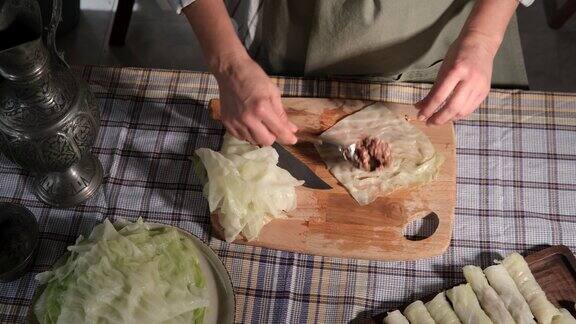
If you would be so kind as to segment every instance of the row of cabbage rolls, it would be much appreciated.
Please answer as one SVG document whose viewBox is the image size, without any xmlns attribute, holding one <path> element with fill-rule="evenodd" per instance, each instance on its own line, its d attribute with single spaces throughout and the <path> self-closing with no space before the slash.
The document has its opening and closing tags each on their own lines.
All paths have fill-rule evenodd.
<svg viewBox="0 0 576 324">
<path fill-rule="evenodd" d="M 565 309 L 558 309 L 547 299 L 546 295 L 535 279 L 523 257 L 517 253 L 513 253 L 504 259 L 501 263 L 489 267 L 483 270 L 479 267 L 469 265 L 462 268 L 467 282 L 439 294 L 426 304 L 419 300 L 412 303 L 406 307 L 403 313 L 398 310 L 388 313 L 383 322 L 387 324 L 427 324 L 431 323 L 448 324 L 515 324 L 539 323 L 544 324 L 576 324 L 576 319 Z"/>
</svg>

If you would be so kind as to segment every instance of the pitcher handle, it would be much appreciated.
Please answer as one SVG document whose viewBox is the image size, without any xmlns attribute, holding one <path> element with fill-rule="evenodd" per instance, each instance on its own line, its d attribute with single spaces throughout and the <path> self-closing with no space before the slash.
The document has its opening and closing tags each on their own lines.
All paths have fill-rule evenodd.
<svg viewBox="0 0 576 324">
<path fill-rule="evenodd" d="M 54 60 L 58 63 L 66 67 L 69 67 L 65 60 L 62 52 L 58 51 L 56 44 L 56 36 L 57 28 L 61 20 L 62 4 L 62 0 L 52 0 L 52 10 L 47 23 L 43 24 L 44 26 L 43 36 L 45 45 L 50 52 Z"/>
</svg>

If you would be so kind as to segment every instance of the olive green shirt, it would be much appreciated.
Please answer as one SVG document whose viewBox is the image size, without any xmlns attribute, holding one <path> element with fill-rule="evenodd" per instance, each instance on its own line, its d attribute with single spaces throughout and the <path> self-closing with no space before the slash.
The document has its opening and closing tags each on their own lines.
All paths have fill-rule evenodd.
<svg viewBox="0 0 576 324">
<path fill-rule="evenodd" d="M 338 76 L 369 78 L 388 81 L 433 82 L 449 46 L 457 37 L 474 4 L 472 0 L 296 0 L 274 1 L 264 0 L 262 4 L 262 15 L 256 30 L 252 51 L 254 57 L 268 73 L 281 75 Z M 524 88 L 528 85 L 515 15 L 509 25 L 501 47 L 495 59 L 492 84 L 496 86 Z"/>
</svg>

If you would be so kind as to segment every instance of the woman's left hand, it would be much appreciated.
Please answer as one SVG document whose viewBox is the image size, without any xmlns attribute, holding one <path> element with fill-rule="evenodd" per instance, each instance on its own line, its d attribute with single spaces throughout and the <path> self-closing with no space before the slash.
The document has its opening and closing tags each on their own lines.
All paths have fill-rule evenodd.
<svg viewBox="0 0 576 324">
<path fill-rule="evenodd" d="M 428 124 L 443 124 L 451 120 L 457 120 L 471 114 L 481 103 L 486 97 L 490 90 L 493 62 L 499 44 L 481 33 L 469 33 L 458 38 L 450 47 L 438 74 L 436 82 L 426 97 L 415 105 L 419 110 L 419 120 L 426 120 Z"/>
</svg>

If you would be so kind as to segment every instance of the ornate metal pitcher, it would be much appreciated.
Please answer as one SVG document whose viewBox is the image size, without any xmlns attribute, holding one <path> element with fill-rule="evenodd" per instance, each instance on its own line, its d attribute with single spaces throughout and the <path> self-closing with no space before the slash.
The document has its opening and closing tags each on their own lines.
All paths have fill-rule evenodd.
<svg viewBox="0 0 576 324">
<path fill-rule="evenodd" d="M 72 74 L 69 68 L 55 47 L 55 32 L 60 19 L 62 0 L 53 0 L 52 12 L 48 14 L 47 24 L 43 24 L 40 10 L 36 0 L 0 0 L 0 150 L 9 158 L 24 168 L 34 172 L 36 176 L 33 189 L 38 199 L 53 206 L 68 207 L 78 204 L 91 196 L 102 182 L 102 166 L 96 157 L 91 154 L 90 149 L 98 132 L 100 121 L 99 112 L 96 101 L 84 82 Z"/>
</svg>

